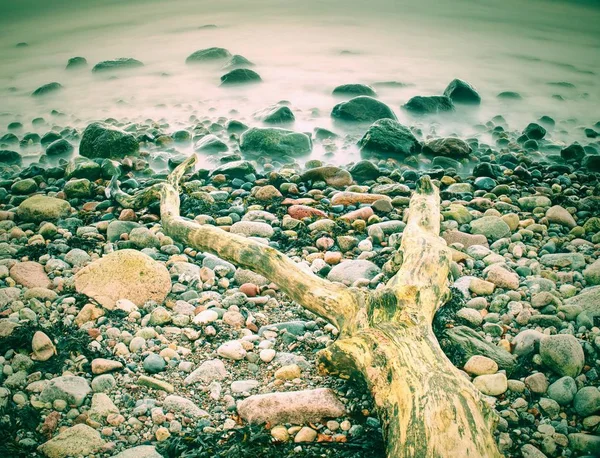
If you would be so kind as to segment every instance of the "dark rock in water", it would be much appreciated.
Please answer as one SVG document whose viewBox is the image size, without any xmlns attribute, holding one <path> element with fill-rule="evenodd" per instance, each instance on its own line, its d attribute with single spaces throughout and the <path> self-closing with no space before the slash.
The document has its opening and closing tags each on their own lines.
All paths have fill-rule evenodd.
<svg viewBox="0 0 600 458">
<path fill-rule="evenodd" d="M 408 101 L 403 107 L 407 111 L 417 114 L 433 114 L 454 111 L 455 107 L 451 99 L 446 96 L 415 96 Z"/>
<path fill-rule="evenodd" d="M 217 25 L 213 24 L 207 24 L 205 25 L 199 26 L 198 29 L 213 29 L 217 28 Z"/>
<path fill-rule="evenodd" d="M 171 134 L 171 139 L 172 137 L 175 142 L 183 143 L 188 142 L 191 140 L 191 134 L 186 130 L 179 130 Z"/>
<path fill-rule="evenodd" d="M 449 83 L 444 92 L 444 95 L 450 98 L 454 103 L 471 104 L 480 104 L 481 98 L 475 88 L 465 81 L 459 79 L 455 79 Z"/>
<path fill-rule="evenodd" d="M 74 149 L 72 145 L 65 139 L 58 139 L 49 145 L 46 150 L 46 154 L 50 156 L 63 155 L 72 153 Z"/>
<path fill-rule="evenodd" d="M 395 81 L 384 81 L 382 82 L 377 82 L 373 83 L 374 88 L 375 87 L 394 88 L 402 88 L 412 86 L 412 84 Z"/>
<path fill-rule="evenodd" d="M 574 143 L 561 150 L 560 154 L 563 159 L 567 161 L 580 161 L 584 158 L 586 154 L 584 148 L 578 143 Z"/>
<path fill-rule="evenodd" d="M 86 59 L 83 57 L 74 57 L 69 59 L 66 68 L 67 70 L 78 69 L 82 68 L 87 67 L 88 63 Z"/>
<path fill-rule="evenodd" d="M 502 170 L 498 165 L 487 162 L 481 162 L 474 167 L 473 172 L 473 176 L 478 177 L 484 177 L 497 178 L 502 176 Z"/>
<path fill-rule="evenodd" d="M 59 133 L 52 131 L 51 131 L 47 133 L 41 138 L 41 144 L 44 146 L 48 145 L 53 142 L 62 138 L 62 137 Z"/>
<path fill-rule="evenodd" d="M 13 133 L 7 133 L 1 137 L 0 138 L 0 143 L 8 144 L 12 144 L 20 142 L 19 141 L 18 137 Z"/>
<path fill-rule="evenodd" d="M 396 120 L 396 116 L 389 106 L 369 96 L 359 96 L 336 105 L 331 112 L 331 117 L 338 120 L 354 122 L 367 122 L 371 123 L 381 119 L 389 119 Z"/>
<path fill-rule="evenodd" d="M 575 88 L 575 85 L 571 83 L 562 81 L 560 82 L 548 82 L 547 84 L 551 86 L 566 88 Z"/>
<path fill-rule="evenodd" d="M 32 96 L 42 96 L 48 94 L 53 93 L 63 88 L 63 87 L 60 83 L 56 82 L 52 82 L 44 85 L 35 90 L 32 94 Z"/>
<path fill-rule="evenodd" d="M 295 121 L 295 117 L 292 111 L 289 107 L 282 105 L 275 105 L 255 113 L 254 117 L 266 123 L 275 124 L 279 124 L 290 123 Z"/>
<path fill-rule="evenodd" d="M 323 128 L 318 127 L 314 129 L 314 138 L 319 141 L 328 140 L 333 140 L 340 137 L 335 133 Z"/>
<path fill-rule="evenodd" d="M 41 138 L 40 138 L 39 134 L 38 134 L 34 132 L 29 132 L 23 136 L 23 140 L 22 138 L 21 143 L 23 145 L 40 143 Z"/>
<path fill-rule="evenodd" d="M 139 144 L 137 140 L 133 135 L 115 127 L 107 125 L 103 123 L 96 122 L 87 126 L 83 133 L 79 149 L 79 155 L 90 158 L 121 158 L 131 154 L 136 154 L 139 150 Z"/>
<path fill-rule="evenodd" d="M 458 170 L 462 167 L 461 163 L 456 160 L 449 157 L 443 156 L 437 156 L 433 158 L 432 163 L 433 167 L 440 167 L 445 170 L 452 169 Z"/>
<path fill-rule="evenodd" d="M 144 66 L 142 62 L 132 58 L 116 58 L 118 59 L 103 61 L 98 63 L 92 68 L 92 72 L 98 72 L 116 70 L 130 69 L 137 68 Z"/>
<path fill-rule="evenodd" d="M 548 128 L 553 128 L 555 125 L 555 120 L 549 116 L 545 115 L 541 117 L 540 116 L 539 122 L 544 125 Z"/>
<path fill-rule="evenodd" d="M 199 50 L 193 53 L 186 59 L 186 63 L 196 63 L 209 62 L 217 60 L 226 59 L 232 57 L 231 53 L 227 50 L 223 48 L 215 47 Z"/>
<path fill-rule="evenodd" d="M 489 177 L 479 177 L 475 179 L 474 184 L 477 189 L 486 190 L 486 191 L 490 191 L 496 187 L 497 183 L 496 181 Z"/>
<path fill-rule="evenodd" d="M 23 124 L 21 122 L 15 121 L 10 123 L 9 123 L 7 127 L 8 127 L 8 130 L 19 130 L 23 128 Z"/>
<path fill-rule="evenodd" d="M 211 172 L 211 176 L 212 175 L 222 174 L 229 178 L 243 178 L 248 175 L 256 173 L 256 169 L 250 162 L 246 161 L 235 161 L 227 163 L 216 168 Z"/>
<path fill-rule="evenodd" d="M 513 91 L 505 91 L 498 94 L 497 97 L 501 99 L 512 100 L 521 100 L 522 96 L 518 93 Z"/>
<path fill-rule="evenodd" d="M 0 150 L 0 163 L 5 164 L 20 164 L 22 160 L 21 156 L 18 152 L 10 150 Z"/>
<path fill-rule="evenodd" d="M 464 141 L 460 139 L 452 137 L 442 138 L 431 140 L 425 143 L 422 150 L 424 154 L 439 156 L 447 156 L 455 159 L 468 158 L 472 151 L 471 147 Z"/>
<path fill-rule="evenodd" d="M 237 54 L 232 56 L 230 60 L 223 66 L 223 69 L 231 69 L 243 67 L 250 67 L 255 65 L 255 64 L 243 56 Z"/>
<path fill-rule="evenodd" d="M 332 93 L 335 95 L 348 95 L 357 96 L 362 95 L 375 97 L 376 93 L 373 88 L 367 85 L 363 84 L 345 84 L 336 87 Z"/>
<path fill-rule="evenodd" d="M 230 120 L 227 124 L 226 128 L 228 133 L 240 133 L 248 129 L 247 125 L 237 120 Z"/>
<path fill-rule="evenodd" d="M 381 174 L 379 168 L 369 160 L 361 160 L 352 166 L 349 171 L 354 179 L 359 182 L 374 180 L 378 178 Z"/>
<path fill-rule="evenodd" d="M 279 128 L 259 128 L 255 127 L 248 130 L 243 133 L 240 139 L 240 148 L 243 153 L 254 155 L 282 156 L 283 155 L 295 157 L 307 154 L 311 152 L 312 146 L 311 140 L 308 135 L 301 133 Z"/>
<path fill-rule="evenodd" d="M 543 139 L 546 134 L 546 129 L 540 125 L 536 123 L 530 123 L 523 131 L 523 135 L 527 136 L 530 139 L 539 140 Z"/>
<path fill-rule="evenodd" d="M 419 152 L 420 148 L 420 144 L 411 131 L 406 127 L 393 119 L 381 119 L 371 125 L 363 137 L 358 143 L 362 154 L 369 156 L 379 156 L 388 157 L 400 156 L 401 158 Z"/>
<path fill-rule="evenodd" d="M 592 172 L 600 172 L 600 155 L 589 155 L 582 159 L 582 168 L 587 171 Z"/>
<path fill-rule="evenodd" d="M 28 43 L 24 42 L 20 42 L 15 45 L 17 48 L 28 47 L 29 45 Z"/>
<path fill-rule="evenodd" d="M 584 131 L 585 136 L 588 138 L 597 138 L 600 134 L 593 129 L 589 128 L 585 128 Z"/>
<path fill-rule="evenodd" d="M 221 85 L 232 85 L 252 83 L 257 83 L 262 81 L 262 80 L 259 74 L 252 70 L 243 68 L 235 69 L 227 73 L 221 77 Z"/>
<path fill-rule="evenodd" d="M 194 151 L 200 151 L 212 153 L 228 151 L 228 147 L 223 141 L 213 134 L 210 134 L 205 136 L 198 140 L 194 146 Z"/>
<path fill-rule="evenodd" d="M 539 149 L 539 145 L 537 141 L 533 139 L 529 139 L 523 143 L 523 146 L 525 149 L 534 151 Z"/>
<path fill-rule="evenodd" d="M 101 165 L 94 161 L 83 157 L 77 157 L 68 163 L 65 169 L 65 179 L 76 178 L 85 178 L 89 180 L 95 180 L 101 177 L 103 172 L 103 169 Z M 111 177 L 115 174 L 113 170 L 113 173 L 107 176 Z M 107 159 L 104 161 L 111 161 Z M 117 170 L 116 173 L 120 173 Z"/>
</svg>

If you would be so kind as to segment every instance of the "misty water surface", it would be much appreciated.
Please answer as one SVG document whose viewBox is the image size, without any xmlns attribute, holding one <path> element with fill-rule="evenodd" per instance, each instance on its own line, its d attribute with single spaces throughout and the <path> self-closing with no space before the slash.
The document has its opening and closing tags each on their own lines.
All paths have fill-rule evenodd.
<svg viewBox="0 0 600 458">
<path fill-rule="evenodd" d="M 293 130 L 311 131 L 317 126 L 361 135 L 365 127 L 347 128 L 333 125 L 328 114 L 339 99 L 330 94 L 335 86 L 346 83 L 400 82 L 403 86 L 377 88 L 380 99 L 390 105 L 403 123 L 420 126 L 425 134 L 475 135 L 478 125 L 499 114 L 505 117 L 511 129 L 519 130 L 542 115 L 552 116 L 560 125 L 552 137 L 561 143 L 584 139 L 582 128 L 600 120 L 600 5 L 593 1 L 509 0 L 423 0 L 317 1 L 246 0 L 96 1 L 0 0 L 0 123 L 4 132 L 9 121 L 20 120 L 28 131 L 37 131 L 30 121 L 39 115 L 48 119 L 53 108 L 68 115 L 52 123 L 83 128 L 91 120 L 115 118 L 123 122 L 152 120 L 169 123 L 171 131 L 190 126 L 190 117 L 215 120 L 220 117 L 239 119 L 251 125 L 260 125 L 251 114 L 281 100 L 289 101 L 297 117 Z M 413 119 L 399 108 L 412 96 L 441 94 L 448 82 L 457 77 L 471 82 L 484 99 L 480 108 L 464 108 L 444 118 Z M 214 46 L 223 47 L 252 61 L 264 83 L 240 88 L 219 87 L 223 64 L 188 66 L 184 59 L 196 50 Z M 129 56 L 144 61 L 144 68 L 118 73 L 92 74 L 91 68 L 97 61 Z M 42 98 L 30 97 L 35 88 L 53 81 L 61 83 L 65 90 Z M 91 66 L 79 71 L 64 71 L 68 58 L 83 55 Z M 347 148 L 327 160 L 342 163 L 358 159 L 355 149 Z M 501 101 L 495 96 L 502 91 L 518 91 L 524 98 L 520 101 Z M 574 87 L 555 85 L 561 82 L 573 83 Z M 317 145 L 313 158 L 322 154 Z M 15 46 L 26 41 L 27 47 Z"/>
</svg>

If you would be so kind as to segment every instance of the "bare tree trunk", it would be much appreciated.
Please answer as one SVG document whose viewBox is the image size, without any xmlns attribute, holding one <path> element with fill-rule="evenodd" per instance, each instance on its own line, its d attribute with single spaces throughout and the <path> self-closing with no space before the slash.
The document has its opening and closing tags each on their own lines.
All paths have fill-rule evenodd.
<svg viewBox="0 0 600 458">
<path fill-rule="evenodd" d="M 417 457 L 500 457 L 492 432 L 495 426 L 495 415 L 476 389 L 451 363 L 441 349 L 433 332 L 432 321 L 436 312 L 448 297 L 448 277 L 451 253 L 440 235 L 440 201 L 438 191 L 427 177 L 421 178 L 410 202 L 408 219 L 399 252 L 402 263 L 397 273 L 384 287 L 372 292 L 363 289 L 351 288 L 319 278 L 273 248 L 260 244 L 210 225 L 202 225 L 181 217 L 179 213 L 179 183 L 186 171 L 194 165 L 196 160 L 194 155 L 171 173 L 167 183 L 158 184 L 135 196 L 129 196 L 119 190 L 115 178 L 109 188 L 110 195 L 124 207 L 144 206 L 153 199 L 161 198 L 161 220 L 165 233 L 189 247 L 214 254 L 237 265 L 254 271 L 277 283 L 283 291 L 299 304 L 335 325 L 340 330 L 338 340 L 319 353 L 319 367 L 322 372 L 347 378 L 360 377 L 365 380 L 373 396 L 383 426 L 389 458 Z"/>
</svg>

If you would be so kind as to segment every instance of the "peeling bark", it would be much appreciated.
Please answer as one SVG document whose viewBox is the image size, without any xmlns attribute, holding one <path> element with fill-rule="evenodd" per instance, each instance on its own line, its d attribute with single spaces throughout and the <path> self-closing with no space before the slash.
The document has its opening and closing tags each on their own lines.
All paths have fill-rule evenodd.
<svg viewBox="0 0 600 458">
<path fill-rule="evenodd" d="M 131 197 L 119 190 L 115 178 L 106 192 L 124 207 L 144 207 L 157 198 L 161 203 L 161 222 L 165 233 L 189 247 L 214 254 L 241 267 L 252 270 L 275 282 L 292 299 L 307 309 L 334 324 L 340 331 L 338 340 L 318 354 L 321 372 L 346 378 L 360 377 L 365 380 L 373 396 L 383 427 L 389 458 L 420 457 L 500 457 L 492 432 L 496 422 L 495 415 L 476 389 L 453 365 L 441 350 L 432 328 L 433 316 L 449 296 L 448 281 L 451 252 L 440 235 L 440 194 L 428 177 L 421 178 L 410 202 L 407 224 L 396 259 L 402 260 L 397 272 L 384 287 L 375 291 L 347 287 L 323 279 L 304 269 L 277 250 L 210 225 L 203 225 L 179 216 L 179 184 L 185 173 L 195 165 L 196 157 L 192 156 L 173 171 L 167 182 L 155 185 Z"/>
</svg>

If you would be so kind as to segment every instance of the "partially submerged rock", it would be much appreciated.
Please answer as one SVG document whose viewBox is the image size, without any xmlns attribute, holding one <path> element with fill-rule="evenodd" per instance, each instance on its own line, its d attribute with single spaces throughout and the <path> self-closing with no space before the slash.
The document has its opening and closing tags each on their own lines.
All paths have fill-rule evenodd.
<svg viewBox="0 0 600 458">
<path fill-rule="evenodd" d="M 208 62 L 226 59 L 231 57 L 231 53 L 227 50 L 223 48 L 215 47 L 208 48 L 196 51 L 186 58 L 186 63 L 190 64 Z"/>
<path fill-rule="evenodd" d="M 395 157 L 402 158 L 420 152 L 420 144 L 411 131 L 406 127 L 393 119 L 381 119 L 372 124 L 358 143 L 358 145 L 363 155 L 379 157 Z"/>
<path fill-rule="evenodd" d="M 446 96 L 415 96 L 408 101 L 402 108 L 412 113 L 425 115 L 426 114 L 436 114 L 450 112 L 454 111 L 455 107 L 451 99 Z"/>
<path fill-rule="evenodd" d="M 362 95 L 366 96 L 375 97 L 376 93 L 374 89 L 370 86 L 363 84 L 346 84 L 335 87 L 332 93 L 334 95 L 345 95 L 358 96 Z"/>
<path fill-rule="evenodd" d="M 285 156 L 298 157 L 310 153 L 312 146 L 311 140 L 306 134 L 280 128 L 261 128 L 255 127 L 249 129 L 243 133 L 240 139 L 240 148 L 243 153 L 252 155 Z"/>
<path fill-rule="evenodd" d="M 395 120 L 396 116 L 390 107 L 380 101 L 368 96 L 359 96 L 353 98 L 348 101 L 337 104 L 333 109 L 331 113 L 331 117 L 338 120 L 343 121 L 353 122 L 372 123 L 380 119 L 388 118 Z"/>
<path fill-rule="evenodd" d="M 122 158 L 128 155 L 136 154 L 139 150 L 139 144 L 136 138 L 131 134 L 115 127 L 100 122 L 96 122 L 87 126 L 83 133 L 79 149 L 80 156 L 91 158 Z"/>
<path fill-rule="evenodd" d="M 444 91 L 444 95 L 450 98 L 454 103 L 471 104 L 480 104 L 481 98 L 479 94 L 474 87 L 465 81 L 458 79 L 454 79 L 449 84 Z"/>
<path fill-rule="evenodd" d="M 57 92 L 58 91 L 62 89 L 63 87 L 60 83 L 56 82 L 54 82 L 43 85 L 35 90 L 32 94 L 32 96 L 37 97 L 46 95 Z"/>
<path fill-rule="evenodd" d="M 235 85 L 253 83 L 257 83 L 262 81 L 262 79 L 258 73 L 252 70 L 244 68 L 239 68 L 230 71 L 221 77 L 221 85 Z"/>
<path fill-rule="evenodd" d="M 144 65 L 142 62 L 133 58 L 117 58 L 117 59 L 102 61 L 98 63 L 92 68 L 92 72 L 96 73 L 100 72 L 104 72 L 118 70 L 125 70 L 143 67 Z"/>
</svg>

